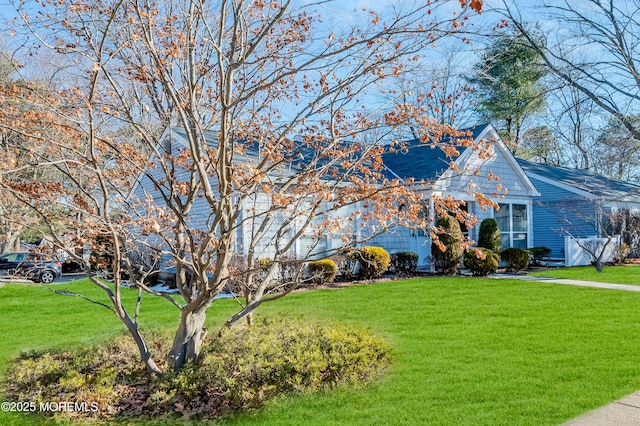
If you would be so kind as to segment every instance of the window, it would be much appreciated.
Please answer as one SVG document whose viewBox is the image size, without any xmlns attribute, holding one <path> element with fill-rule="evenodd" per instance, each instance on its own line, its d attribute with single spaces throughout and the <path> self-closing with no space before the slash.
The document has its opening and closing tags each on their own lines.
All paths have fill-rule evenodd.
<svg viewBox="0 0 640 426">
<path fill-rule="evenodd" d="M 527 206 L 523 204 L 499 204 L 500 209 L 495 214 L 496 221 L 501 234 L 502 248 L 516 247 L 526 249 L 528 237 L 528 221 Z"/>
</svg>

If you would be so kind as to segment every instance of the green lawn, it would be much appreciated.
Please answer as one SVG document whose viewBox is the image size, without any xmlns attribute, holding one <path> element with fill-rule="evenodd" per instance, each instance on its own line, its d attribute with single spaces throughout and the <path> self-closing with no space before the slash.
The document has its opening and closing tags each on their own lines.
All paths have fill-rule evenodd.
<svg viewBox="0 0 640 426">
<path fill-rule="evenodd" d="M 533 276 L 553 278 L 570 279 L 610 283 L 625 284 L 631 284 L 640 285 L 640 265 L 617 265 L 615 266 L 605 266 L 601 272 L 597 272 L 594 266 L 586 266 L 566 268 L 555 268 L 528 274 Z"/>
<path fill-rule="evenodd" d="M 268 405 L 264 410 L 224 421 L 228 425 L 380 425 L 462 424 L 485 425 L 555 425 L 640 389 L 640 325 L 637 320 L 640 294 L 636 293 L 518 281 L 469 278 L 424 278 L 331 290 L 319 290 L 294 294 L 263 308 L 258 315 L 286 315 L 294 318 L 325 319 L 368 326 L 386 338 L 395 347 L 395 360 L 389 373 L 379 382 L 362 388 L 283 398 Z M 0 289 L 0 321 L 3 337 L 0 347 L 0 371 L 4 372 L 7 362 L 22 350 L 77 345 L 121 332 L 122 327 L 104 310 L 80 300 L 60 297 L 39 288 L 8 285 Z M 150 327 L 159 327 L 177 320 L 177 315 L 164 300 L 145 301 Z M 39 418 L 0 414 L 0 424 L 42 425 Z M 221 300 L 214 303 L 210 322 L 212 326 L 233 308 L 233 301 Z"/>
</svg>

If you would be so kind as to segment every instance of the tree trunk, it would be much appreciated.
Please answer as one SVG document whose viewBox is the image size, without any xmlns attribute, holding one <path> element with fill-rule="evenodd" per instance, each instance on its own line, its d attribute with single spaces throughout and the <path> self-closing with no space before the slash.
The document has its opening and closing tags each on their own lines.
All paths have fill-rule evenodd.
<svg viewBox="0 0 640 426">
<path fill-rule="evenodd" d="M 142 360 L 145 366 L 149 378 L 161 376 L 163 372 L 156 363 L 151 354 L 144 338 L 140 333 L 137 325 L 125 312 L 121 310 L 118 316 L 125 326 L 127 327 L 137 346 Z"/>
<path fill-rule="evenodd" d="M 186 310 L 182 311 L 180 323 L 175 335 L 173 345 L 169 355 L 169 366 L 178 372 L 188 361 L 196 361 L 200 353 L 202 344 L 207 334 L 207 330 L 204 324 L 206 317 L 206 309 L 201 309 L 192 311 Z"/>
<path fill-rule="evenodd" d="M 602 263 L 599 257 L 595 262 L 595 268 L 597 272 L 602 272 L 603 268 L 603 267 Z"/>
</svg>

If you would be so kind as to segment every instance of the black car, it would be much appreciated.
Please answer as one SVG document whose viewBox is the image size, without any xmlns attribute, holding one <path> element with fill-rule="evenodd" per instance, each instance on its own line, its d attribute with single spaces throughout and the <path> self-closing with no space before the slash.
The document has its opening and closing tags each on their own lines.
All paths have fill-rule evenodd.
<svg viewBox="0 0 640 426">
<path fill-rule="evenodd" d="M 52 259 L 46 255 L 38 253 L 23 251 L 25 252 L 13 252 L 0 255 L 0 275 L 18 275 L 32 280 L 36 282 L 50 283 L 61 276 L 62 267 L 61 262 Z"/>
</svg>

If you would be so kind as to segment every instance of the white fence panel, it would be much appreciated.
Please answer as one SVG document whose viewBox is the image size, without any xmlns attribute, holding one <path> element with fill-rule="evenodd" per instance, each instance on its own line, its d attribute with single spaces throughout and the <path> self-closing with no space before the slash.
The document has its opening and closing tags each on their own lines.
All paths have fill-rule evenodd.
<svg viewBox="0 0 640 426">
<path fill-rule="evenodd" d="M 569 267 L 574 266 L 581 266 L 590 265 L 594 259 L 592 257 L 583 247 L 588 247 L 596 253 L 601 253 L 600 252 L 606 243 L 607 239 L 594 237 L 586 238 L 578 238 L 578 239 L 567 236 L 565 239 L 565 266 Z M 621 242 L 621 236 L 614 236 L 613 239 L 606 248 L 601 262 L 609 262 L 613 261 L 615 247 Z"/>
</svg>

